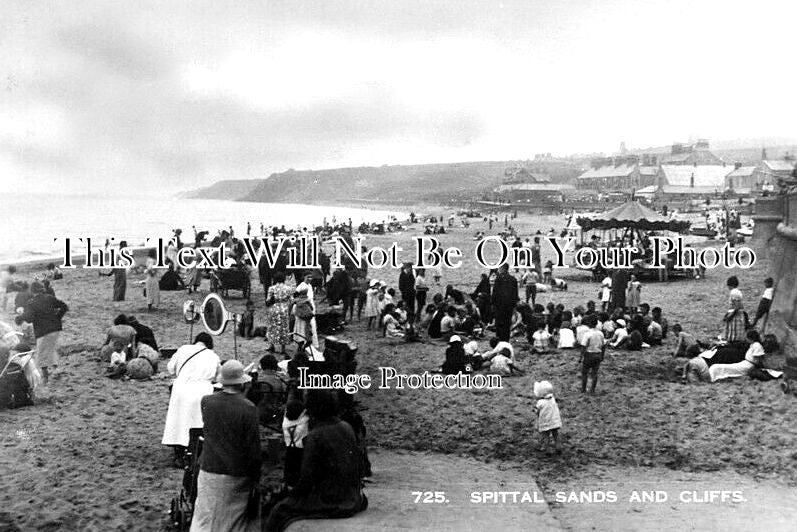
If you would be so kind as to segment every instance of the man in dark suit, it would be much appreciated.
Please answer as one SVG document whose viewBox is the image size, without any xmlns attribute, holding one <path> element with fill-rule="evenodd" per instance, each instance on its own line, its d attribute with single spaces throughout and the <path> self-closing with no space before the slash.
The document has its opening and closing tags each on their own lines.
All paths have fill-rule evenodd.
<svg viewBox="0 0 797 532">
<path fill-rule="evenodd" d="M 510 330 L 512 318 L 516 305 L 519 300 L 517 279 L 509 273 L 509 265 L 503 264 L 500 268 L 494 284 L 492 298 L 492 304 L 494 308 L 494 312 L 496 329 L 496 335 L 499 341 L 509 341 L 510 337 Z"/>
<path fill-rule="evenodd" d="M 415 297 L 416 293 L 415 288 L 415 278 L 412 269 L 412 263 L 404 263 L 399 277 L 398 284 L 402 299 L 405 303 L 407 311 L 407 320 L 409 324 L 414 323 L 415 309 Z"/>
</svg>

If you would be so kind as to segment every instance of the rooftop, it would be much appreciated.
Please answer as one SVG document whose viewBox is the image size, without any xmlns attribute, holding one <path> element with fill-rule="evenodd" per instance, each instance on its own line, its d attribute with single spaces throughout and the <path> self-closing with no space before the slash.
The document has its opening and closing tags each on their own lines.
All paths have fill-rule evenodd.
<svg viewBox="0 0 797 532">
<path fill-rule="evenodd" d="M 725 188 L 725 177 L 730 173 L 735 170 L 733 166 L 711 165 L 662 165 L 661 169 L 664 177 L 664 184 L 672 186 L 683 186 L 688 188 L 694 185 L 694 188 L 705 187 L 721 190 Z"/>
</svg>

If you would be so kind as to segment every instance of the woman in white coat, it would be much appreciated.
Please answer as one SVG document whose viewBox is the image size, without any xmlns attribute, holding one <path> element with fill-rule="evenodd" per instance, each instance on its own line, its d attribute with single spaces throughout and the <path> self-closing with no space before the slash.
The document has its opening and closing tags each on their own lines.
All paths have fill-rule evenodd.
<svg viewBox="0 0 797 532">
<path fill-rule="evenodd" d="M 318 349 L 319 347 L 315 317 L 316 309 L 314 298 L 314 292 L 311 283 L 312 276 L 308 274 L 304 276 L 303 282 L 296 286 L 294 297 L 294 304 L 293 313 L 296 318 L 294 326 L 293 332 L 301 335 L 311 343 L 314 348 Z M 297 316 L 297 307 L 305 301 L 309 302 L 314 316 L 309 320 L 302 319 Z"/>
<path fill-rule="evenodd" d="M 201 399 L 205 396 L 213 393 L 213 382 L 216 377 L 220 363 L 219 357 L 213 350 L 213 339 L 207 332 L 201 332 L 196 337 L 194 343 L 180 347 L 171 358 L 167 367 L 169 373 L 175 376 L 167 413 L 162 443 L 173 447 L 175 452 L 175 466 L 183 467 L 183 456 L 189 442 L 189 429 L 203 427 L 201 408 Z"/>
</svg>

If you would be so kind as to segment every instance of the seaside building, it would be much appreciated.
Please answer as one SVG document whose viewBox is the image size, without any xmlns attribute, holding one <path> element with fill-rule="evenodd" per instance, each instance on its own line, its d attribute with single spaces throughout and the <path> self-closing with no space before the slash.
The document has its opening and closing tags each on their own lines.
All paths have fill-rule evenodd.
<svg viewBox="0 0 797 532">
<path fill-rule="evenodd" d="M 618 191 L 630 193 L 639 188 L 655 184 L 658 173 L 658 167 L 642 164 L 639 157 L 635 155 L 596 158 L 592 159 L 590 167 L 577 178 L 577 188 L 585 190 L 592 190 L 600 192 Z"/>
<path fill-rule="evenodd" d="M 756 192 L 762 192 L 761 184 L 756 177 L 757 166 L 743 166 L 737 162 L 733 171 L 726 176 L 725 188 L 735 194 L 749 196 Z"/>
<path fill-rule="evenodd" d="M 497 197 L 502 201 L 508 201 L 512 203 L 548 203 L 562 201 L 563 195 L 576 189 L 572 185 L 561 183 L 517 183 L 513 184 L 504 184 L 497 187 L 494 191 Z"/>
<path fill-rule="evenodd" d="M 779 180 L 787 178 L 792 175 L 795 168 L 795 161 L 793 156 L 787 154 L 783 159 L 778 160 L 768 159 L 764 159 L 756 166 L 752 181 L 761 190 L 766 190 L 771 191 L 775 189 Z"/>
</svg>

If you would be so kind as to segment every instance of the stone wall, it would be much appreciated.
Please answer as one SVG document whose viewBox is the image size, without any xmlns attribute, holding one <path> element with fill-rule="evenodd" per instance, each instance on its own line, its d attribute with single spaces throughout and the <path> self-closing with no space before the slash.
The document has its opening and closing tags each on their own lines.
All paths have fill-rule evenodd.
<svg viewBox="0 0 797 532">
<path fill-rule="evenodd" d="M 770 241 L 769 250 L 772 267 L 772 276 L 775 280 L 775 293 L 767 324 L 767 331 L 775 334 L 781 343 L 789 365 L 797 367 L 797 224 L 791 225 L 782 223 L 777 226 L 775 234 Z M 754 232 L 758 231 L 757 224 Z"/>
<path fill-rule="evenodd" d="M 755 227 L 751 241 L 757 252 L 762 254 L 768 256 L 774 243 L 773 240 L 776 234 L 778 224 L 782 222 L 784 218 L 785 196 L 758 197 L 756 200 L 754 213 L 752 217 L 755 223 Z"/>
</svg>

